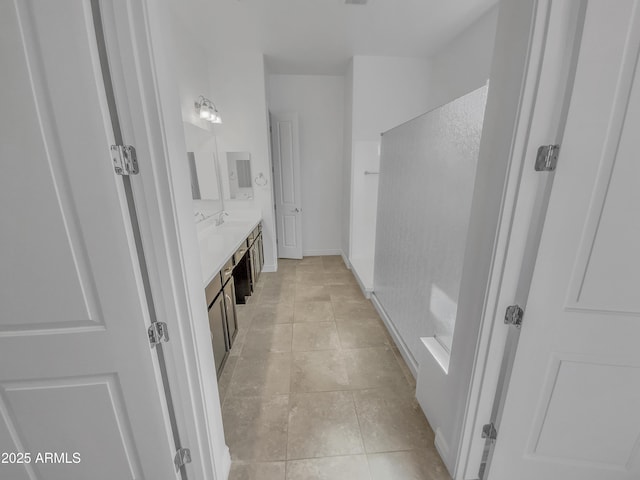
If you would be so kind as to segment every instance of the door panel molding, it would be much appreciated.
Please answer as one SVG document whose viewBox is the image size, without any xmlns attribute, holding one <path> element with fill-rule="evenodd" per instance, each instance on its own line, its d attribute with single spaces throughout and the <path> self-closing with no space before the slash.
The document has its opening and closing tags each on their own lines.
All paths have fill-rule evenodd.
<svg viewBox="0 0 640 480">
<path fill-rule="evenodd" d="M 617 193 L 628 188 L 623 182 L 639 172 L 633 170 L 631 163 L 633 157 L 628 155 L 620 157 L 619 153 L 629 149 L 629 144 L 634 144 L 637 136 L 635 132 L 630 132 L 625 126 L 629 115 L 634 115 L 634 111 L 629 109 L 629 104 L 640 105 L 640 87 L 634 85 L 640 66 L 638 62 L 640 51 L 640 9 L 636 3 L 628 18 L 626 41 L 623 48 L 610 53 L 621 57 L 616 83 L 616 89 L 612 92 L 600 92 L 603 98 L 597 101 L 611 101 L 611 108 L 606 127 L 601 129 L 604 133 L 602 154 L 582 237 L 579 246 L 567 300 L 567 307 L 577 311 L 587 311 L 591 310 L 640 315 L 640 297 L 630 291 L 626 291 L 626 307 L 612 308 L 611 302 L 604 298 L 597 298 L 612 285 L 611 278 L 604 278 L 605 274 L 612 275 L 602 264 L 595 266 L 603 252 L 598 242 L 598 233 L 603 222 L 607 222 L 608 205 L 614 203 L 616 208 L 625 208 L 620 202 L 620 197 Z M 639 243 L 640 233 L 628 230 L 629 224 L 621 224 L 613 227 L 627 230 L 617 232 L 619 240 L 612 248 L 623 248 L 628 250 Z M 629 211 L 629 221 L 633 222 L 633 200 L 625 206 Z M 640 273 L 636 273 L 636 281 L 630 280 L 628 284 L 631 288 L 640 281 Z M 614 169 L 624 167 L 626 174 L 615 176 Z M 591 285 L 589 281 L 595 275 L 599 285 Z M 594 275 L 590 275 L 599 265 L 600 271 Z M 567 161 L 579 161 L 578 158 L 567 158 Z M 608 292 L 610 297 L 615 292 Z M 639 194 L 636 201 L 640 202 Z"/>
<path fill-rule="evenodd" d="M 296 113 L 277 113 L 271 115 L 274 179 L 276 222 L 278 238 L 278 257 L 283 258 L 302 258 L 302 208 L 300 178 L 300 161 L 298 131 L 298 117 Z"/>
</svg>

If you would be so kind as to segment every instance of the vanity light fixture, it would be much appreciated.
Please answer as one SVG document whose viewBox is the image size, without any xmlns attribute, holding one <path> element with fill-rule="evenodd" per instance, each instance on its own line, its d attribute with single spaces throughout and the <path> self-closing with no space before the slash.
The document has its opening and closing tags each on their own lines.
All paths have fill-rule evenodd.
<svg viewBox="0 0 640 480">
<path fill-rule="evenodd" d="M 200 118 L 216 124 L 221 124 L 222 122 L 221 117 L 214 103 L 210 100 L 200 95 L 195 103 L 196 112 L 197 112 Z"/>
</svg>

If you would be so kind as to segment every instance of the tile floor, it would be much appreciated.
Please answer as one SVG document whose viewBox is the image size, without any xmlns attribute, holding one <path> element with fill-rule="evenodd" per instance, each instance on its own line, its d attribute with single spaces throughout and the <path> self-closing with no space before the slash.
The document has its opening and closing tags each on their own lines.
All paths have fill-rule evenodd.
<svg viewBox="0 0 640 480">
<path fill-rule="evenodd" d="M 233 459 L 230 480 L 451 480 L 433 445 L 434 435 L 414 397 L 415 382 L 371 303 L 364 298 L 350 271 L 345 268 L 341 256 L 329 257 L 306 257 L 302 260 L 280 260 L 278 273 L 264 273 L 255 292 L 246 305 L 238 307 L 239 333 L 220 380 L 220 390 L 226 439 Z"/>
</svg>

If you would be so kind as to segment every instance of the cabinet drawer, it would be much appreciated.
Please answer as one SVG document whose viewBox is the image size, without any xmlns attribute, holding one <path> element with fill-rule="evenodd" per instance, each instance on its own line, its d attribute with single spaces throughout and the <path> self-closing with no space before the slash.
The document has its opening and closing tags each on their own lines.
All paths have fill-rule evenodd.
<svg viewBox="0 0 640 480">
<path fill-rule="evenodd" d="M 241 261 L 242 257 L 246 254 L 247 250 L 247 242 L 245 241 L 238 249 L 235 253 L 233 258 L 234 262 L 235 266 L 236 265 Z"/>
<path fill-rule="evenodd" d="M 218 294 L 222 288 L 222 283 L 220 275 L 215 275 L 211 281 L 205 289 L 205 291 L 207 306 L 211 305 L 211 304 Z"/>
<path fill-rule="evenodd" d="M 223 267 L 221 271 L 220 271 L 221 287 L 231 278 L 232 278 L 233 271 L 233 267 L 234 263 L 232 258 L 230 258 Z"/>
</svg>

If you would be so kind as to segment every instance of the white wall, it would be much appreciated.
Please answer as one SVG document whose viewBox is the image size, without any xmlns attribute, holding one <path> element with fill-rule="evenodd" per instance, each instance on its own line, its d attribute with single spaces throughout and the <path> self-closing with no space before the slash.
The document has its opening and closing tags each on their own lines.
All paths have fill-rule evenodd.
<svg viewBox="0 0 640 480">
<path fill-rule="evenodd" d="M 375 243 L 378 179 L 378 175 L 365 175 L 364 171 L 379 171 L 379 146 L 381 133 L 426 111 L 428 103 L 428 89 L 430 74 L 430 66 L 428 60 L 412 58 L 357 56 L 352 59 L 352 115 L 350 143 L 345 154 L 351 154 L 347 161 L 351 161 L 350 186 L 350 224 L 349 259 L 355 272 L 365 287 L 369 289 L 373 288 L 373 262 Z"/>
<path fill-rule="evenodd" d="M 262 210 L 265 259 L 265 271 L 276 271 L 277 261 L 275 225 L 273 202 L 272 182 L 265 79 L 264 58 L 261 53 L 249 52 L 231 52 L 221 49 L 210 56 L 209 70 L 211 98 L 215 103 L 222 117 L 223 123 L 215 126 L 218 142 L 218 150 L 221 158 L 226 159 L 226 152 L 249 152 L 251 156 L 252 175 L 255 179 L 261 172 L 267 180 L 267 184 L 263 186 L 254 185 L 254 202 L 248 201 L 228 203 L 238 208 L 253 206 Z"/>
<path fill-rule="evenodd" d="M 425 112 L 428 100 L 428 87 L 431 69 L 427 59 L 391 57 L 355 56 L 353 60 L 353 141 L 378 140 L 381 133 L 393 127 Z"/>
<path fill-rule="evenodd" d="M 182 24 L 178 17 L 174 16 L 171 25 L 172 29 L 171 44 L 173 48 L 174 70 L 178 88 L 179 98 L 183 121 L 194 124 L 203 129 L 213 132 L 213 125 L 207 121 L 200 119 L 194 107 L 194 103 L 200 95 L 211 96 L 211 87 L 207 63 L 202 60 L 207 57 L 207 50 L 198 43 L 191 30 Z"/>
<path fill-rule="evenodd" d="M 348 65 L 345 76 L 344 109 L 343 162 L 342 173 L 342 186 L 343 190 L 342 207 L 342 232 L 341 249 L 343 258 L 348 264 L 348 259 L 350 255 L 351 227 L 351 180 L 352 158 L 352 132 L 353 110 L 353 60 L 351 59 Z"/>
<path fill-rule="evenodd" d="M 437 107 L 484 85 L 489 78 L 497 20 L 498 8 L 494 7 L 488 11 L 469 27 L 437 53 L 430 58 L 432 68 L 431 73 L 429 93 L 429 109 Z"/>
<path fill-rule="evenodd" d="M 342 225 L 342 214 L 341 209 L 343 194 L 342 184 L 344 99 L 344 76 L 296 75 L 269 75 L 269 105 L 272 112 L 297 112 L 299 120 L 299 135 L 301 174 L 302 216 L 302 243 L 304 256 L 317 255 L 334 255 L 341 253 Z"/>
</svg>

